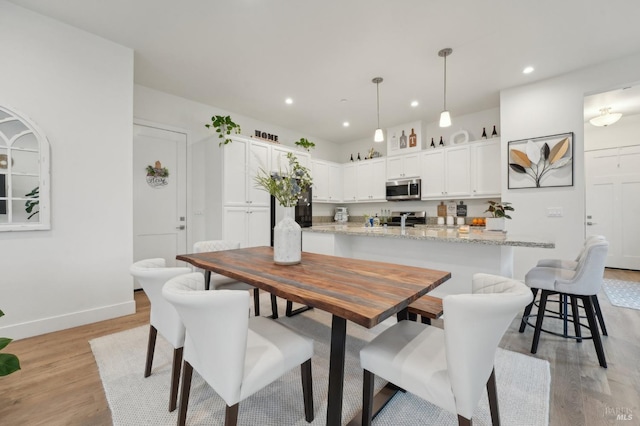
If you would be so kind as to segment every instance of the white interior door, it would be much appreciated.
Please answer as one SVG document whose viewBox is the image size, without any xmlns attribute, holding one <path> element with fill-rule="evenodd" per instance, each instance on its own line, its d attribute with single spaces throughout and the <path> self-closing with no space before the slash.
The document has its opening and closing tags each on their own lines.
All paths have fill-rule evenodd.
<svg viewBox="0 0 640 426">
<path fill-rule="evenodd" d="M 585 153 L 586 187 L 586 236 L 593 235 L 604 235 L 610 243 L 606 267 L 640 270 L 640 220 L 640 174 L 638 170 L 640 163 L 640 146 L 598 150 Z"/>
<path fill-rule="evenodd" d="M 158 128 L 147 125 L 135 124 L 133 144 L 133 191 L 134 261 L 149 258 L 164 258 L 169 266 L 176 266 L 176 254 L 186 252 L 186 161 L 187 137 L 185 133 Z"/>
</svg>

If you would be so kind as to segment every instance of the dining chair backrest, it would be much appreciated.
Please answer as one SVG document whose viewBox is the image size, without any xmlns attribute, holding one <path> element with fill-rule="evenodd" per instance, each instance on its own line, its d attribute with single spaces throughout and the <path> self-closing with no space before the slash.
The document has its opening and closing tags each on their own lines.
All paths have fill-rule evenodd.
<svg viewBox="0 0 640 426">
<path fill-rule="evenodd" d="M 518 312 L 532 301 L 532 291 L 522 282 L 500 276 L 478 273 L 473 275 L 472 294 L 448 295 L 443 300 L 443 307 L 446 314 L 444 331 L 447 368 L 458 414 L 470 419 L 482 395 L 486 384 L 494 367 L 495 352 L 505 332 Z"/>
<path fill-rule="evenodd" d="M 241 247 L 239 242 L 223 240 L 208 240 L 206 241 L 199 241 L 193 244 L 193 249 L 194 253 L 198 253 L 219 251 L 237 249 Z"/>
<path fill-rule="evenodd" d="M 243 379 L 249 321 L 246 309 L 250 296 L 248 292 L 232 290 L 204 291 L 204 276 L 197 272 L 177 277 L 167 282 L 163 289 L 163 295 L 177 310 L 187 330 L 184 348 L 184 360 L 189 363 L 228 405 L 232 405 L 240 401 L 240 392 Z"/>
<path fill-rule="evenodd" d="M 591 235 L 586 238 L 582 248 L 580 252 L 576 258 L 576 262 L 579 262 L 584 255 L 585 252 L 588 246 L 594 243 L 601 241 L 606 241 L 606 238 L 602 235 Z"/>
<path fill-rule="evenodd" d="M 597 240 L 585 247 L 585 251 L 579 261 L 574 273 L 571 277 L 557 277 L 555 284 L 555 289 L 560 292 L 569 294 L 582 295 L 594 295 L 598 293 L 601 287 L 608 253 L 609 243 L 605 240 Z"/>
<path fill-rule="evenodd" d="M 176 348 L 183 347 L 185 333 L 184 328 L 174 307 L 166 301 L 162 295 L 162 286 L 170 279 L 180 275 L 191 273 L 191 268 L 185 267 L 166 267 L 166 261 L 162 258 L 154 258 L 137 261 L 130 268 L 131 275 L 135 277 L 149 299 L 150 303 L 150 324 L 154 326 L 166 340 Z"/>
</svg>

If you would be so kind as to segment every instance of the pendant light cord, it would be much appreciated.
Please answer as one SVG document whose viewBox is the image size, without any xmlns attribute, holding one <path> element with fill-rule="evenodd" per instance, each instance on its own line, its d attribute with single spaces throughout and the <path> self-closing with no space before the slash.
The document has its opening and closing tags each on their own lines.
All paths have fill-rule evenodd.
<svg viewBox="0 0 640 426">
<path fill-rule="evenodd" d="M 377 126 L 378 130 L 380 128 L 379 121 L 379 82 L 376 83 L 377 91 Z"/>
<path fill-rule="evenodd" d="M 444 109 L 442 110 L 446 111 L 447 110 L 446 105 L 446 95 L 447 81 L 446 62 L 447 61 L 446 59 L 448 55 L 445 54 L 444 57 Z"/>
</svg>

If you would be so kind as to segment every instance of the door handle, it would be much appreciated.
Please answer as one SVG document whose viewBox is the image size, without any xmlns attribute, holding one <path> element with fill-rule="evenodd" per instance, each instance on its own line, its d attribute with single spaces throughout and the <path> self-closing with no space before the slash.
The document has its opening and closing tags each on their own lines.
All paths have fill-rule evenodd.
<svg viewBox="0 0 640 426">
<path fill-rule="evenodd" d="M 178 230 L 182 230 L 186 229 L 186 226 L 185 225 L 181 225 L 175 228 Z"/>
<path fill-rule="evenodd" d="M 589 226 L 596 225 L 597 223 L 592 222 L 588 221 L 586 224 Z"/>
</svg>

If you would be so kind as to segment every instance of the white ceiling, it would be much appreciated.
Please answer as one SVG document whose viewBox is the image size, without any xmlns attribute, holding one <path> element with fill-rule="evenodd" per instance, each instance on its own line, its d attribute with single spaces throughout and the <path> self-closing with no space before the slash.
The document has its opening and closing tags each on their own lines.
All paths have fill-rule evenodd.
<svg viewBox="0 0 640 426">
<path fill-rule="evenodd" d="M 301 132 L 309 137 L 342 143 L 373 136 L 376 125 L 376 87 L 371 81 L 376 75 L 385 78 L 380 87 L 380 123 L 383 128 L 418 120 L 436 122 L 443 105 L 443 59 L 436 54 L 444 47 L 453 47 L 453 53 L 447 60 L 447 103 L 455 125 L 455 116 L 499 106 L 499 90 L 565 73 L 640 51 L 640 0 L 539 0 L 535 1 L 491 0 L 326 0 L 322 1 L 280 0 L 12 0 L 12 2 L 134 49 L 136 83 Z M 535 72 L 525 76 L 521 71 L 527 65 L 535 66 Z M 418 108 L 409 107 L 412 99 L 421 102 Z M 285 97 L 293 97 L 293 105 L 284 104 Z M 342 126 L 344 120 L 352 123 L 348 129 Z"/>
</svg>

